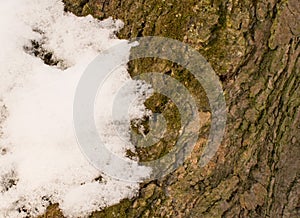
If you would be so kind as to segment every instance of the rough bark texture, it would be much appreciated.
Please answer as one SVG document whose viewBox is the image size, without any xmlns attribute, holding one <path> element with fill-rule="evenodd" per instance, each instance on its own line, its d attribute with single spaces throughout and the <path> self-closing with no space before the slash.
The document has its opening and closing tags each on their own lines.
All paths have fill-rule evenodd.
<svg viewBox="0 0 300 218">
<path fill-rule="evenodd" d="M 202 148 L 206 141 L 208 127 L 201 129 L 200 139 L 189 160 L 175 172 L 160 181 L 154 181 L 141 185 L 140 195 L 134 199 L 126 199 L 116 205 L 95 213 L 91 217 L 296 217 L 300 217 L 300 65 L 299 55 L 300 49 L 300 0 L 253 0 L 200 0 L 185 0 L 181 1 L 169 0 L 65 0 L 66 9 L 80 16 L 91 14 L 100 19 L 111 16 L 125 21 L 125 28 L 118 34 L 122 38 L 153 35 L 174 38 L 190 44 L 207 58 L 222 82 L 228 108 L 228 120 L 225 138 L 216 155 L 205 168 L 200 168 L 197 164 Z M 206 100 L 202 104 L 200 99 L 205 99 L 201 86 L 194 83 L 179 67 L 156 60 L 142 60 L 131 63 L 129 68 L 132 75 L 144 70 L 150 72 L 155 69 L 187 81 L 187 86 L 199 100 L 199 114 L 209 122 L 210 112 Z M 149 101 L 149 108 L 155 109 L 154 105 L 158 105 L 160 111 L 166 111 L 173 106 L 163 102 L 163 97 L 157 97 Z M 165 145 L 155 151 L 160 155 Z"/>
</svg>

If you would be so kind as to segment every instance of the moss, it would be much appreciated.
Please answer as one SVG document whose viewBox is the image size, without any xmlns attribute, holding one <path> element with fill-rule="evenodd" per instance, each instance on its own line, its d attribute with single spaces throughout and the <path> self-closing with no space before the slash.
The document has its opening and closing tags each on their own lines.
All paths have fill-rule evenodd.
<svg viewBox="0 0 300 218">
<path fill-rule="evenodd" d="M 128 209 L 132 203 L 132 201 L 127 199 L 123 200 L 120 203 L 108 208 L 107 208 L 100 212 L 95 212 L 89 217 L 94 218 L 107 218 L 122 217 L 127 218 L 125 217 L 130 217 L 130 215 Z"/>
<path fill-rule="evenodd" d="M 85 4 L 82 10 L 82 14 L 85 15 L 93 14 L 94 11 L 92 9 L 89 5 L 90 4 Z"/>
<path fill-rule="evenodd" d="M 276 129 L 274 126 L 278 125 L 276 119 L 291 125 L 292 120 L 282 118 L 285 114 L 298 119 L 294 112 L 298 104 L 297 97 L 282 97 L 279 102 L 278 96 L 282 96 L 280 90 L 287 89 L 287 93 L 292 93 L 299 78 L 292 80 L 283 80 L 288 74 L 281 74 L 283 70 L 287 69 L 287 60 L 292 59 L 292 46 L 280 47 L 280 43 L 284 43 L 280 28 L 284 19 L 277 17 L 275 9 L 282 5 L 274 2 L 254 1 L 245 0 L 237 1 L 186 0 L 182 1 L 170 0 L 130 0 L 126 1 L 112 0 L 105 5 L 96 0 L 90 0 L 88 4 L 93 9 L 89 12 L 94 16 L 102 19 L 110 16 L 124 20 L 125 26 L 117 36 L 128 39 L 138 36 L 146 36 L 153 35 L 174 38 L 189 44 L 200 52 L 209 62 L 225 86 L 229 106 L 234 112 L 228 124 L 228 136 L 225 140 L 224 146 L 220 148 L 217 157 L 204 170 L 197 168 L 197 157 L 201 154 L 209 128 L 209 124 L 200 131 L 201 137 L 192 156 L 196 158 L 187 161 L 179 170 L 157 182 L 163 191 L 155 190 L 154 195 L 147 199 L 142 194 L 148 184 L 142 184 L 139 196 L 131 200 L 125 200 L 100 212 L 93 214 L 94 217 L 113 217 L 115 213 L 125 217 L 232 217 L 237 215 L 250 217 L 261 217 L 270 213 L 273 202 L 264 207 L 265 214 L 261 213 L 259 208 L 248 213 L 244 193 L 250 193 L 254 180 L 251 176 L 251 171 L 259 166 L 265 170 L 262 181 L 267 187 L 271 168 L 275 165 L 273 160 L 278 154 L 279 143 L 272 145 L 271 141 L 280 139 L 286 129 L 286 125 Z M 204 90 L 191 74 L 180 67 L 167 61 L 154 59 L 142 59 L 129 62 L 129 71 L 132 77 L 140 73 L 151 72 L 159 72 L 172 76 L 186 86 L 195 99 L 200 113 L 209 112 L 210 110 Z M 161 112 L 167 117 L 168 131 L 163 140 L 151 149 L 140 149 L 138 155 L 145 160 L 161 156 L 174 146 L 180 125 L 179 117 L 175 105 L 165 96 L 155 95 L 147 100 L 146 106 L 154 112 Z M 78 15 L 82 15 L 83 7 L 75 3 L 67 8 Z M 147 129 L 149 127 L 146 120 L 140 123 Z M 265 6 L 266 11 L 260 11 L 258 5 Z M 287 107 L 283 107 L 287 101 L 291 101 Z M 273 171 L 272 180 L 277 172 Z M 230 177 L 233 173 L 239 177 Z M 75 0 L 64 0 L 69 3 Z M 257 12 L 259 16 L 260 21 L 257 20 Z M 277 138 L 272 138 L 273 133 Z M 283 113 L 279 110 L 288 111 Z"/>
</svg>

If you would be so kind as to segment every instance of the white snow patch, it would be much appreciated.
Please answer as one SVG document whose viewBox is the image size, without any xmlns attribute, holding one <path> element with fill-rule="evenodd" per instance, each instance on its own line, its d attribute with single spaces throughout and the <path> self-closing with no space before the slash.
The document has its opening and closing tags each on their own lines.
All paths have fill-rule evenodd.
<svg viewBox="0 0 300 218">
<path fill-rule="evenodd" d="M 117 203 L 123 198 L 132 197 L 137 193 L 139 187 L 138 183 L 120 181 L 102 174 L 104 182 L 94 181 L 101 173 L 90 165 L 81 152 L 77 143 L 72 120 L 73 100 L 77 84 L 85 68 L 96 57 L 98 53 L 120 42 L 113 34 L 123 26 L 121 21 L 109 19 L 101 22 L 94 19 L 90 16 L 80 18 L 63 11 L 63 2 L 56 0 L 14 0 L 1 2 L 0 15 L 0 40 L 1 44 L 0 63 L 0 107 L 6 105 L 8 112 L 8 116 L 4 122 L 0 123 L 0 149 L 5 149 L 0 154 L 0 217 L 18 217 L 35 216 L 43 213 L 50 203 L 59 203 L 62 210 L 67 217 L 85 217 L 93 211 Z M 40 41 L 43 37 L 43 48 L 52 53 L 67 64 L 68 68 L 64 71 L 44 64 L 42 60 L 26 53 L 23 47 L 33 40 Z M 110 100 L 119 84 L 130 80 L 125 66 L 121 66 L 117 71 L 119 76 L 115 76 L 106 86 L 112 88 L 112 92 L 108 92 L 97 101 L 111 106 Z M 105 131 L 105 137 L 115 153 L 125 158 L 125 151 L 129 143 L 129 136 L 118 140 L 113 132 Z M 138 103 L 130 117 L 142 117 L 146 110 Z M 96 122 L 100 129 L 111 129 L 108 122 Z M 150 171 L 146 169 L 141 177 L 149 175 Z M 101 114 L 97 117 L 105 118 L 108 114 Z"/>
</svg>

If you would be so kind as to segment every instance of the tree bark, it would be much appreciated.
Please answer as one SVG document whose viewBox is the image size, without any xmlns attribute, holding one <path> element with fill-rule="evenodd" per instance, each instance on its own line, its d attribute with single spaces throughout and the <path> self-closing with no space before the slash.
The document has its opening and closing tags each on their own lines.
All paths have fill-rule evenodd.
<svg viewBox="0 0 300 218">
<path fill-rule="evenodd" d="M 181 1 L 169 0 L 164 1 L 156 0 L 85 0 L 64 0 L 67 9 L 79 16 L 90 14 L 100 19 L 111 17 L 123 20 L 125 24 L 119 35 L 122 39 L 139 36 L 162 36 L 177 39 L 189 44 L 200 52 L 210 63 L 222 82 L 228 110 L 228 119 L 225 137 L 217 153 L 207 166 L 200 168 L 197 163 L 203 146 L 206 141 L 208 128 L 203 128 L 198 142 L 191 157 L 173 173 L 158 181 L 152 181 L 141 185 L 139 196 L 133 199 L 127 199 L 100 212 L 95 212 L 91 217 L 300 217 L 300 62 L 299 58 L 300 46 L 300 2 L 296 0 L 254 0 L 228 0 L 224 1 L 214 0 L 185 0 Z M 129 69 L 132 76 L 141 70 L 157 69 L 166 73 L 172 72 L 176 75 L 184 75 L 180 67 L 155 60 L 144 60 L 131 63 Z M 210 116 L 210 110 L 206 102 L 202 103 L 203 91 L 199 84 L 190 84 L 190 89 L 199 99 L 199 112 L 205 117 Z M 193 79 L 185 78 L 188 82 Z"/>
</svg>

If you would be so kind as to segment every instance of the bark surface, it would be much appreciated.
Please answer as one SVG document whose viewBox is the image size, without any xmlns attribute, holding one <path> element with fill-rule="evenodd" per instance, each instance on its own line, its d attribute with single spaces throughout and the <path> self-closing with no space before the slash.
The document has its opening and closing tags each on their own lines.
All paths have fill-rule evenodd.
<svg viewBox="0 0 300 218">
<path fill-rule="evenodd" d="M 101 19 L 111 16 L 123 20 L 125 25 L 119 34 L 121 38 L 129 38 L 139 36 L 163 36 L 177 39 L 189 44 L 200 52 L 210 63 L 222 82 L 228 110 L 228 119 L 225 137 L 217 153 L 207 166 L 200 168 L 197 163 L 206 140 L 210 121 L 210 109 L 201 85 L 194 82 L 190 75 L 178 66 L 164 61 L 147 59 L 131 62 L 128 67 L 132 77 L 139 72 L 162 72 L 172 76 L 184 83 L 198 100 L 199 115 L 203 121 L 199 140 L 190 158 L 173 173 L 159 181 L 152 181 L 141 185 L 139 196 L 133 199 L 127 199 L 100 212 L 96 212 L 90 217 L 296 217 L 300 217 L 300 66 L 299 54 L 300 50 L 300 0 L 251 0 L 200 0 L 185 0 L 181 1 L 169 0 L 64 0 L 66 9 L 81 17 L 91 13 L 94 17 Z M 173 138 L 178 132 L 177 115 L 171 115 L 174 106 L 162 96 L 156 95 L 146 103 L 150 109 L 164 113 L 170 119 L 169 132 L 164 141 L 155 146 L 153 152 L 140 150 L 136 155 L 146 158 L 163 155 L 175 144 Z M 61 217 L 56 206 L 51 206 L 47 213 L 52 213 L 51 217 Z"/>
</svg>

